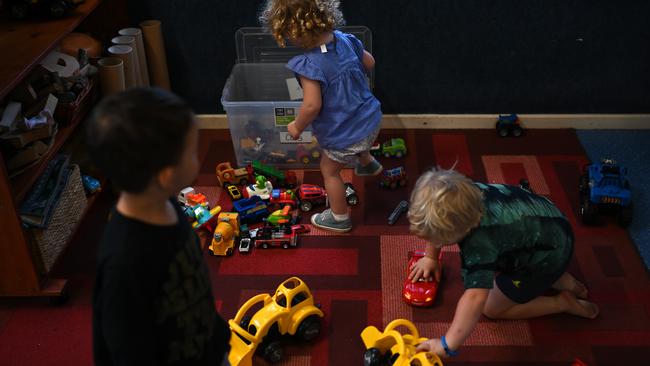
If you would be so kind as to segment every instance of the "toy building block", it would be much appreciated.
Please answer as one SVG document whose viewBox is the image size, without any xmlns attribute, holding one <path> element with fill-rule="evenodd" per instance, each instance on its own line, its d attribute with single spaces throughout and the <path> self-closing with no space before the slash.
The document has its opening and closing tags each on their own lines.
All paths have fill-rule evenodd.
<svg viewBox="0 0 650 366">
<path fill-rule="evenodd" d="M 408 211 L 408 202 L 403 200 L 404 201 L 400 201 L 393 211 L 391 213 L 388 218 L 388 224 L 391 225 L 395 224 L 403 212 L 404 213 Z"/>
</svg>

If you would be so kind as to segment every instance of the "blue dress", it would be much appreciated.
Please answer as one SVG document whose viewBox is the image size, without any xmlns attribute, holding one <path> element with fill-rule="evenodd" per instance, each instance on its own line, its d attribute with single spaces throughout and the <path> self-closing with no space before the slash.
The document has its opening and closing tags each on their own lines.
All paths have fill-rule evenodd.
<svg viewBox="0 0 650 366">
<path fill-rule="evenodd" d="M 296 56 L 288 62 L 287 67 L 295 73 L 297 78 L 301 76 L 320 82 L 322 98 L 322 104 L 321 111 L 311 124 L 313 132 L 322 148 L 340 150 L 359 142 L 378 129 L 382 115 L 380 102 L 376 99 L 370 90 L 366 77 L 366 73 L 362 62 L 364 49 L 361 41 L 351 34 L 333 31 L 334 40 L 327 44 L 327 52 L 323 53 L 319 47 L 306 51 L 303 55 Z"/>
</svg>

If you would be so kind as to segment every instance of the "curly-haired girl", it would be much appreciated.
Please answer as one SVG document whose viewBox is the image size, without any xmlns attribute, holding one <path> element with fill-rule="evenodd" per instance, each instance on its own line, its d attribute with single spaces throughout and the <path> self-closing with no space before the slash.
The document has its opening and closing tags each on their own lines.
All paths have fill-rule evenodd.
<svg viewBox="0 0 650 366">
<path fill-rule="evenodd" d="M 287 67 L 294 72 L 303 89 L 303 102 L 295 120 L 288 125 L 288 133 L 296 140 L 310 123 L 324 153 L 321 159 L 320 167 L 331 208 L 311 217 L 312 224 L 323 229 L 339 232 L 348 232 L 352 226 L 345 199 L 345 187 L 339 172 L 348 164 L 356 162 L 355 174 L 359 176 L 373 176 L 381 173 L 383 167 L 368 153 L 379 131 L 382 114 L 380 102 L 371 93 L 366 76 L 375 64 L 373 56 L 363 48 L 361 41 L 352 35 L 335 30 L 336 26 L 342 25 L 344 21 L 339 6 L 340 1 L 328 0 L 268 0 L 259 19 L 273 35 L 280 46 L 284 47 L 287 41 L 303 49 L 305 53 L 295 57 L 288 62 Z"/>
</svg>

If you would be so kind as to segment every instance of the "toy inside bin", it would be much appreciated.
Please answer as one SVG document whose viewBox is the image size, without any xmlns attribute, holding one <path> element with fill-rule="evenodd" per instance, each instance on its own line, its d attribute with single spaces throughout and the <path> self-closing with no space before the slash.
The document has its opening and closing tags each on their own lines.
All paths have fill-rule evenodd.
<svg viewBox="0 0 650 366">
<path fill-rule="evenodd" d="M 224 87 L 221 101 L 227 116 L 238 165 L 243 166 L 256 159 L 283 168 L 318 168 L 321 152 L 309 126 L 303 133 L 299 140 L 293 140 L 288 134 L 286 126 L 295 119 L 301 104 L 301 100 L 291 100 L 289 89 L 296 76 L 284 66 L 294 56 L 302 53 L 302 50 L 294 47 L 280 48 L 272 36 L 261 28 L 242 28 L 236 32 L 236 42 L 238 59 Z M 366 50 L 371 51 L 372 38 L 369 29 L 365 27 L 342 27 L 341 31 L 353 34 L 363 42 Z M 371 73 L 370 82 L 372 87 L 373 78 Z"/>
</svg>

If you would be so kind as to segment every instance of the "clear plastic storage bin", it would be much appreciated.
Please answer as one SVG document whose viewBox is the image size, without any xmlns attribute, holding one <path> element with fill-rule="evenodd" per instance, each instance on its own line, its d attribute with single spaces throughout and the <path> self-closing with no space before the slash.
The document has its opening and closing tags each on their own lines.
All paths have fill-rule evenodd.
<svg viewBox="0 0 650 366">
<path fill-rule="evenodd" d="M 221 101 L 227 116 L 238 165 L 243 167 L 254 159 L 283 168 L 318 168 L 321 153 L 316 140 L 312 135 L 310 126 L 303 133 L 300 140 L 295 141 L 288 135 L 286 126 L 294 120 L 301 104 L 301 99 L 292 100 L 289 89 L 296 86 L 295 75 L 285 67 L 287 61 L 303 51 L 295 47 L 279 48 L 271 35 L 260 28 L 242 28 L 236 32 L 236 40 L 238 60 L 225 84 Z M 369 28 L 356 26 L 340 28 L 345 32 L 355 34 L 364 44 L 365 49 L 371 52 L 372 38 Z M 372 73 L 370 79 L 371 87 L 373 83 Z"/>
</svg>

